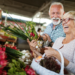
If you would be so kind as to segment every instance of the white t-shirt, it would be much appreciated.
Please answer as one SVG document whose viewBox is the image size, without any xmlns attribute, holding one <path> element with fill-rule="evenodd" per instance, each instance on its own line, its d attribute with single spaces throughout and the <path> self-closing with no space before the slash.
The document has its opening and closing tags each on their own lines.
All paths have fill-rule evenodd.
<svg viewBox="0 0 75 75">
<path fill-rule="evenodd" d="M 71 72 L 75 74 L 75 39 L 68 43 L 68 44 L 62 44 L 62 42 L 65 37 L 60 37 L 60 38 L 56 39 L 55 43 L 54 43 L 52 48 L 60 50 L 63 55 L 66 59 L 70 61 L 70 63 L 68 64 L 68 66 L 66 67 L 69 70 L 69 72 Z M 63 47 L 62 46 L 63 46 Z M 62 47 L 62 48 L 61 47 Z M 61 49 L 60 48 L 61 48 Z"/>
<path fill-rule="evenodd" d="M 38 35 L 42 35 L 44 33 L 42 32 L 37 32 Z"/>
</svg>

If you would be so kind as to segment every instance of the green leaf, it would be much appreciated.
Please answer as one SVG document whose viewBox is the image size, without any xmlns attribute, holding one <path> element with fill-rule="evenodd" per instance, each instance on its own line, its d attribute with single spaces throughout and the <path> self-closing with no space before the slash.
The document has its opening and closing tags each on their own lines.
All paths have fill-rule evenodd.
<svg viewBox="0 0 75 75">
<path fill-rule="evenodd" d="M 8 73 L 14 74 L 12 73 L 14 73 L 14 68 L 10 68 L 8 71 Z"/>
<path fill-rule="evenodd" d="M 7 65 L 11 68 L 15 66 L 15 64 L 14 63 L 10 63 Z"/>
<path fill-rule="evenodd" d="M 24 72 L 16 72 L 15 75 L 26 75 L 26 73 Z"/>
</svg>

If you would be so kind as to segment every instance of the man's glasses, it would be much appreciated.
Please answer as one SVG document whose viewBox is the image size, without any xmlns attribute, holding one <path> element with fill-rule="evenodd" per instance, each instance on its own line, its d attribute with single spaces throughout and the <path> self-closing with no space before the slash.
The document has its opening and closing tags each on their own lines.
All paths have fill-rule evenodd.
<svg viewBox="0 0 75 75">
<path fill-rule="evenodd" d="M 62 23 L 63 22 L 65 21 L 66 23 L 71 20 L 75 20 L 75 19 L 69 18 L 65 18 L 67 19 L 61 19 Z"/>
</svg>

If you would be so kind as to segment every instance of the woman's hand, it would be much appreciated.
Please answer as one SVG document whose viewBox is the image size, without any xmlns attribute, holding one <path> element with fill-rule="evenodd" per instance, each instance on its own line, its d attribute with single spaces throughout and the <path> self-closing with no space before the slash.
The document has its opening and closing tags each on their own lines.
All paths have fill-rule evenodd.
<svg viewBox="0 0 75 75">
<path fill-rule="evenodd" d="M 45 47 L 46 49 L 45 48 L 45 53 L 47 57 L 53 57 L 51 56 L 56 57 L 57 56 L 58 52 L 52 48 L 50 47 Z"/>
<path fill-rule="evenodd" d="M 29 39 L 27 39 L 28 45 L 29 43 L 30 48 L 32 51 L 35 50 L 37 43 L 35 40 L 32 40 L 30 43 Z"/>
<path fill-rule="evenodd" d="M 45 47 L 46 49 L 45 48 L 45 53 L 47 57 L 52 57 L 52 56 L 56 58 L 61 62 L 61 58 L 59 52 L 50 47 Z M 69 64 L 69 62 L 65 57 L 64 59 L 64 63 L 65 67 Z"/>
</svg>

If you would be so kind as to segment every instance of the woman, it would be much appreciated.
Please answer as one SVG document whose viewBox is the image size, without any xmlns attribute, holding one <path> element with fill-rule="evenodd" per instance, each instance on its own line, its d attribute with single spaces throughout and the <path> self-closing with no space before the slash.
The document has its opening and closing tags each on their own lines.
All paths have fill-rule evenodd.
<svg viewBox="0 0 75 75">
<path fill-rule="evenodd" d="M 73 35 L 74 33 L 73 34 L 73 30 L 75 27 L 75 11 L 69 11 L 71 12 L 66 12 L 68 13 L 64 14 L 62 22 L 64 33 L 65 31 L 66 37 L 61 37 L 57 39 L 53 45 L 52 49 L 51 47 L 46 47 L 45 53 L 47 57 L 49 57 L 53 56 L 59 60 L 61 63 L 61 59 L 59 53 L 54 49 L 56 49 L 60 50 L 63 55 L 64 59 L 64 64 L 66 69 L 70 71 L 68 72 L 75 74 L 75 35 Z M 36 53 L 38 52 L 35 52 L 34 47 L 36 46 L 36 42 L 34 40 L 31 42 L 28 41 L 30 45 L 30 48 Z"/>
<path fill-rule="evenodd" d="M 41 28 L 38 28 L 37 32 L 39 36 L 40 34 L 41 36 L 40 32 L 41 34 Z"/>
</svg>

